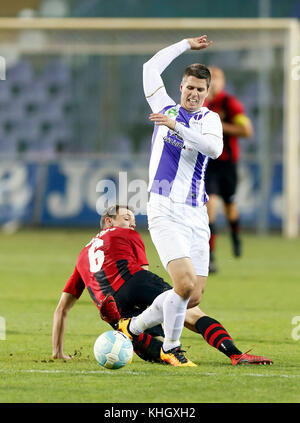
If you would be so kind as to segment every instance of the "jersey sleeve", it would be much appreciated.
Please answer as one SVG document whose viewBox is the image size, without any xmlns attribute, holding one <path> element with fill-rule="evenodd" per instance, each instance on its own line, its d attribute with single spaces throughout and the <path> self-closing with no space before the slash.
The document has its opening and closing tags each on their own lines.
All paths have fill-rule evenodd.
<svg viewBox="0 0 300 423">
<path fill-rule="evenodd" d="M 132 230 L 132 233 L 130 239 L 131 245 L 132 243 L 133 250 L 137 260 L 137 264 L 140 266 L 149 264 L 146 255 L 144 243 L 141 237 L 136 231 Z"/>
<path fill-rule="evenodd" d="M 183 40 L 161 50 L 157 53 L 147 62 L 143 66 L 143 86 L 146 99 L 153 112 L 159 112 L 167 106 L 175 104 L 174 100 L 168 96 L 161 75 L 167 66 L 178 56 L 190 48 L 190 46 L 187 40 Z"/>
<path fill-rule="evenodd" d="M 218 114 L 214 112 L 210 111 L 207 111 L 203 118 L 202 129 L 202 133 L 203 135 L 208 134 L 214 135 L 222 139 L 223 137 L 223 130 L 221 120 Z"/>
<path fill-rule="evenodd" d="M 63 292 L 69 293 L 73 295 L 74 295 L 78 300 L 81 295 L 85 287 L 85 285 L 77 269 L 77 267 L 76 266 L 72 274 L 68 280 L 63 290 Z"/>
<path fill-rule="evenodd" d="M 207 111 L 203 117 L 202 126 L 202 130 L 186 127 L 177 121 L 175 124 L 175 131 L 183 138 L 185 147 L 191 148 L 213 159 L 217 158 L 221 155 L 223 148 L 223 134 L 222 125 L 218 114 L 210 111 Z"/>
</svg>

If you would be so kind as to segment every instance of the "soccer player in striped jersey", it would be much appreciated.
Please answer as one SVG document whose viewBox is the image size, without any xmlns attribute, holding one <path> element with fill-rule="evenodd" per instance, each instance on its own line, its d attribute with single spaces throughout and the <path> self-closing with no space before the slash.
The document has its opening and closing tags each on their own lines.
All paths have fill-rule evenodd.
<svg viewBox="0 0 300 423">
<path fill-rule="evenodd" d="M 135 217 L 131 208 L 116 205 L 109 208 L 103 213 L 100 223 L 101 229 L 83 249 L 79 254 L 74 271 L 65 286 L 54 315 L 52 338 L 54 358 L 71 359 L 63 352 L 64 337 L 68 313 L 80 297 L 86 287 L 94 303 L 99 310 L 102 318 L 113 327 L 123 331 L 132 339 L 135 351 L 143 360 L 161 362 L 161 350 L 164 333 L 161 326 L 162 318 L 157 316 L 153 319 L 152 308 L 159 308 L 163 297 L 167 291 L 171 291 L 172 287 L 161 278 L 148 270 L 148 264 L 144 244 L 141 237 L 135 230 Z M 204 314 L 197 306 L 186 312 L 185 324 L 187 328 L 202 335 L 207 343 L 216 348 L 230 358 L 233 365 L 245 363 L 258 364 L 271 364 L 270 360 L 263 357 L 243 354 L 236 347 L 228 333 L 219 322 Z M 130 332 L 131 320 L 134 324 L 135 315 L 141 318 L 146 332 L 141 331 L 135 336 Z M 182 354 L 178 353 L 165 357 L 164 361 L 174 366 L 182 365 L 186 363 Z"/>
<path fill-rule="evenodd" d="M 210 84 L 211 77 L 208 67 L 198 63 L 188 66 L 184 72 L 179 88 L 181 93 L 180 104 L 176 104 L 167 94 L 161 75 L 165 68 L 178 56 L 188 50 L 199 50 L 209 47 L 211 43 L 204 34 L 202 37 L 186 39 L 163 49 L 153 56 L 143 67 L 143 80 L 145 96 L 152 110 L 149 118 L 155 125 L 152 140 L 149 170 L 149 187 L 150 195 L 147 207 L 148 222 L 150 234 L 162 262 L 171 277 L 174 289 L 165 296 L 162 306 L 163 311 L 165 336 L 162 352 L 162 356 L 172 355 L 181 349 L 180 342 L 187 307 L 191 308 L 199 304 L 206 285 L 209 263 L 209 244 L 210 234 L 206 204 L 208 199 L 205 189 L 205 172 L 209 160 L 217 158 L 222 152 L 223 146 L 221 121 L 218 114 L 203 106 Z"/>
</svg>

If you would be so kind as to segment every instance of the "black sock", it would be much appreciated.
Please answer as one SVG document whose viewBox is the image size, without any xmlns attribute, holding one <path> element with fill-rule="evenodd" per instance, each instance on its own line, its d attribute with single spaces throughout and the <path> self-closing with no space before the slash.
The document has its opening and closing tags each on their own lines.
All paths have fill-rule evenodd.
<svg viewBox="0 0 300 423">
<path fill-rule="evenodd" d="M 233 240 L 235 241 L 239 239 L 240 225 L 239 218 L 235 219 L 237 220 L 227 222 L 229 223 L 229 224 L 231 235 Z"/>
<path fill-rule="evenodd" d="M 203 316 L 197 321 L 195 325 L 198 331 L 203 337 L 208 344 L 214 347 L 224 354 L 229 357 L 235 354 L 242 354 L 241 350 L 238 350 L 229 334 L 221 324 L 216 320 L 207 316 Z"/>
<path fill-rule="evenodd" d="M 135 353 L 141 358 L 146 361 L 155 362 L 161 362 L 160 357 L 160 351 L 162 347 L 163 343 L 159 340 L 149 334 L 143 332 L 134 340 L 133 345 Z"/>
</svg>

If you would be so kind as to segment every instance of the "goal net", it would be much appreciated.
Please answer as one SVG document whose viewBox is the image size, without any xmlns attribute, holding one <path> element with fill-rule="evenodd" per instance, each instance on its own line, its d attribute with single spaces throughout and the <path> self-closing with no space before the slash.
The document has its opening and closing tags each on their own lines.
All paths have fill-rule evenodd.
<svg viewBox="0 0 300 423">
<path fill-rule="evenodd" d="M 142 163 L 146 172 L 152 128 L 148 121 L 149 108 L 144 98 L 142 84 L 142 64 L 160 49 L 184 38 L 207 34 L 213 44 L 209 49 L 198 52 L 189 52 L 176 59 L 163 75 L 168 94 L 178 102 L 179 84 L 183 69 L 190 63 L 199 62 L 220 67 L 225 71 L 227 91 L 232 93 L 243 103 L 247 115 L 251 118 L 255 133 L 251 140 L 240 139 L 241 154 L 240 181 L 237 198 L 245 224 L 252 219 L 257 230 L 262 233 L 273 227 L 280 225 L 285 236 L 292 237 L 298 235 L 299 219 L 299 159 L 300 33 L 298 20 L 275 19 L 47 19 L 1 19 L 0 20 L 0 45 L 1 49 L 0 78 L 0 146 L 3 157 L 14 157 L 22 160 L 71 157 L 122 156 L 133 162 Z"/>
</svg>

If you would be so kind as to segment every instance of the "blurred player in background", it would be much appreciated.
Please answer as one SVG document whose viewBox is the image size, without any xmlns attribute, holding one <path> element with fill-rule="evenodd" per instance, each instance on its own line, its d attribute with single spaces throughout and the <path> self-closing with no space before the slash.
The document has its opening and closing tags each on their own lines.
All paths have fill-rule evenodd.
<svg viewBox="0 0 300 423">
<path fill-rule="evenodd" d="M 211 43 L 204 34 L 202 37 L 185 39 L 159 51 L 143 66 L 143 80 L 145 96 L 152 110 L 149 118 L 155 124 L 152 142 L 149 169 L 149 187 L 150 195 L 147 207 L 148 222 L 150 234 L 163 265 L 170 275 L 174 289 L 163 298 L 159 308 L 163 310 L 165 336 L 163 350 L 164 355 L 180 353 L 180 338 L 184 323 L 187 307 L 193 307 L 199 304 L 206 285 L 209 262 L 209 242 L 210 234 L 206 206 L 207 196 L 205 190 L 205 171 L 209 158 L 215 159 L 221 154 L 223 146 L 221 121 L 217 113 L 213 112 L 202 106 L 207 95 L 211 77 L 207 67 L 198 63 L 188 66 L 185 70 L 179 87 L 181 93 L 180 104 L 176 104 L 167 94 L 161 74 L 176 57 L 189 50 L 199 50 L 209 47 Z"/>
<path fill-rule="evenodd" d="M 224 145 L 222 154 L 215 161 L 209 161 L 206 173 L 206 189 L 209 199 L 207 206 L 211 234 L 210 243 L 210 264 L 209 269 L 210 273 L 216 272 L 217 268 L 215 258 L 216 236 L 216 218 L 218 201 L 218 197 L 221 197 L 223 202 L 225 215 L 230 229 L 234 256 L 239 257 L 241 253 L 240 226 L 239 214 L 235 200 L 235 195 L 238 182 L 238 170 L 237 165 L 240 155 L 240 151 L 238 141 L 238 137 L 250 138 L 253 134 L 253 128 L 250 120 L 245 114 L 243 105 L 232 95 L 225 91 L 225 76 L 223 71 L 217 67 L 210 67 L 211 77 L 211 82 L 208 97 L 203 104 L 209 109 L 219 114 L 222 123 L 223 131 L 223 141 Z"/>
<path fill-rule="evenodd" d="M 71 359 L 64 352 L 64 337 L 68 312 L 80 297 L 85 287 L 99 310 L 102 318 L 114 327 L 122 331 L 125 326 L 125 333 L 132 339 L 135 351 L 142 359 L 157 362 L 165 361 L 177 367 L 178 363 L 174 355 L 173 360 L 161 360 L 161 351 L 164 334 L 162 327 L 155 322 L 150 329 L 135 336 L 127 331 L 130 322 L 128 318 L 139 315 L 141 319 L 151 313 L 151 308 L 156 307 L 155 301 L 160 295 L 164 295 L 173 288 L 161 278 L 148 270 L 148 264 L 144 244 L 140 236 L 135 230 L 135 217 L 131 208 L 116 205 L 107 209 L 103 214 L 100 222 L 101 230 L 86 246 L 80 253 L 73 273 L 67 282 L 54 315 L 52 339 L 53 358 Z M 203 313 L 197 306 L 187 311 L 185 322 L 186 327 L 195 332 L 201 334 L 209 345 L 216 348 L 230 358 L 233 365 L 245 363 L 256 364 L 270 364 L 270 360 L 263 357 L 243 354 L 237 349 L 228 333 L 221 324 Z"/>
</svg>

